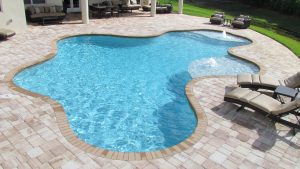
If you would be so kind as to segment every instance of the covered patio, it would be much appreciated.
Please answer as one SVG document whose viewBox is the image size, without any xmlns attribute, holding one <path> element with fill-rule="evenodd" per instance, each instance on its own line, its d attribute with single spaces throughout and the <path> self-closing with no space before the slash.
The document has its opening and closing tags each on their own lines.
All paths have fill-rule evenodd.
<svg viewBox="0 0 300 169">
<path fill-rule="evenodd" d="M 80 1 L 81 11 L 82 23 L 87 24 L 89 24 L 89 0 L 82 0 Z M 157 0 L 151 0 L 151 10 L 150 15 L 151 17 L 155 17 L 156 15 L 156 8 Z M 178 14 L 182 14 L 183 12 L 183 0 L 179 0 L 178 3 Z"/>
</svg>

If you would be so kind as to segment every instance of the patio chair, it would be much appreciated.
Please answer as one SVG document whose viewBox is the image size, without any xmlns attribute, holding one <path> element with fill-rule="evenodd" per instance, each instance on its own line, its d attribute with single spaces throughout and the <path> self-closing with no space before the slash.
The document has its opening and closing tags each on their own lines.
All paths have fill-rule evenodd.
<svg viewBox="0 0 300 169">
<path fill-rule="evenodd" d="M 93 18 L 98 17 L 99 16 L 99 12 L 97 8 L 95 6 L 89 5 L 89 15 Z"/>
<path fill-rule="evenodd" d="M 237 75 L 237 83 L 240 87 L 245 88 L 249 88 L 257 90 L 260 89 L 274 90 L 279 86 L 285 86 L 291 88 L 299 88 L 300 86 L 300 72 L 299 72 L 291 76 L 284 80 L 277 80 L 270 77 L 257 74 L 241 74 Z"/>
<path fill-rule="evenodd" d="M 211 14 L 210 22 L 211 24 L 215 24 L 219 25 L 224 23 L 225 19 L 225 13 L 224 12 L 220 12 L 216 11 L 212 16 Z"/>
<path fill-rule="evenodd" d="M 295 129 L 300 129 L 299 120 L 298 121 L 298 116 L 300 116 L 300 112 L 295 111 L 300 108 L 300 100 L 299 98 L 293 101 L 283 104 L 279 101 L 271 97 L 256 91 L 253 91 L 249 89 L 243 88 L 236 88 L 230 92 L 226 93 L 224 97 L 224 101 L 225 101 L 237 104 L 242 106 L 236 111 L 238 111 L 246 107 L 247 107 L 261 113 L 272 120 L 273 122 L 277 122 L 284 125 L 290 127 L 293 131 L 294 136 L 296 133 Z M 298 122 L 299 123 L 294 123 L 286 120 L 281 117 L 291 114 L 295 115 Z"/>
<path fill-rule="evenodd" d="M 245 29 L 249 27 L 251 22 L 251 20 L 249 16 L 241 15 L 235 18 L 234 19 L 231 24 L 234 28 Z"/>
<path fill-rule="evenodd" d="M 11 30 L 2 28 L 0 28 L 0 39 L 6 39 L 15 35 L 15 32 Z"/>
</svg>

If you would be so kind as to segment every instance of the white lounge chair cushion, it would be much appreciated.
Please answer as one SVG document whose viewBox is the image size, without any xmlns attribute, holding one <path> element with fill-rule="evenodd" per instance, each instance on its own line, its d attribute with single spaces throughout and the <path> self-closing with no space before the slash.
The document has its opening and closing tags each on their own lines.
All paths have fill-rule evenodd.
<svg viewBox="0 0 300 169">
<path fill-rule="evenodd" d="M 241 101 L 249 103 L 250 101 L 251 100 L 255 98 L 260 95 L 262 94 L 256 91 L 251 91 L 251 92 L 239 99 L 241 100 Z"/>
<path fill-rule="evenodd" d="M 251 92 L 253 92 L 249 89 L 245 88 L 235 88 L 235 89 L 225 94 L 225 97 L 235 99 L 239 99 L 243 97 L 244 96 L 245 96 Z"/>
<path fill-rule="evenodd" d="M 282 85 L 279 81 L 267 76 L 263 76 L 258 74 L 252 74 L 254 75 L 248 74 L 239 74 L 237 77 L 237 84 L 242 85 L 246 85 L 250 84 L 257 85 L 261 85 L 269 87 L 273 87 L 275 88 L 280 85 Z"/>
<path fill-rule="evenodd" d="M 249 105 L 250 103 L 251 105 L 260 109 L 268 113 L 274 112 L 280 109 L 282 105 L 279 101 L 269 96 L 262 94 L 249 101 Z"/>
<path fill-rule="evenodd" d="M 276 87 L 280 85 L 279 81 L 274 79 L 270 77 L 264 76 L 260 76 L 260 82 L 262 85 L 272 87 Z"/>
<path fill-rule="evenodd" d="M 260 80 L 260 75 L 259 74 L 256 74 L 252 75 L 252 82 L 253 84 L 257 84 L 257 85 L 261 83 Z"/>
<path fill-rule="evenodd" d="M 237 84 L 252 84 L 252 78 L 251 74 L 241 74 L 237 75 Z"/>
</svg>

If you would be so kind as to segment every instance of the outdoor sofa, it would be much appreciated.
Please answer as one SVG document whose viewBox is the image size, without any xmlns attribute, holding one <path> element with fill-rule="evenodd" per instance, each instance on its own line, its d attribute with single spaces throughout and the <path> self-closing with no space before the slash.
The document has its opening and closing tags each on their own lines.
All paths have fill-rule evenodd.
<svg viewBox="0 0 300 169">
<path fill-rule="evenodd" d="M 295 111 L 300 108 L 300 99 L 298 98 L 297 98 L 293 101 L 286 103 L 282 104 L 281 102 L 276 99 L 256 91 L 253 91 L 249 89 L 245 88 L 239 88 L 239 87 L 225 94 L 224 98 L 224 102 L 225 101 L 237 104 L 242 106 L 236 111 L 245 108 L 243 107 L 247 107 L 256 111 L 257 112 L 261 113 L 272 120 L 272 121 L 280 123 L 293 129 L 294 134 L 294 136 L 296 132 L 295 129 L 300 129 L 299 121 L 298 120 L 298 116 L 300 116 L 300 112 Z M 294 123 L 290 121 L 288 121 L 282 118 L 283 117 L 290 114 L 295 115 L 298 123 Z"/>
<path fill-rule="evenodd" d="M 156 7 L 156 13 L 171 13 L 173 9 L 173 8 L 172 4 L 157 4 Z M 151 5 L 143 5 L 142 7 L 143 11 L 151 11 Z"/>
<path fill-rule="evenodd" d="M 219 25 L 224 23 L 225 21 L 225 13 L 224 12 L 220 12 L 216 11 L 212 16 L 211 14 L 210 22 L 211 24 L 215 24 Z"/>
<path fill-rule="evenodd" d="M 289 77 L 283 80 L 278 80 L 267 76 L 256 74 L 241 74 L 237 75 L 237 83 L 240 87 L 245 88 L 249 88 L 257 90 L 259 89 L 263 89 L 274 90 L 279 86 L 283 86 L 291 88 L 299 88 L 300 86 L 300 71 L 292 76 Z"/>
<path fill-rule="evenodd" d="M 234 28 L 245 29 L 249 27 L 251 22 L 251 20 L 249 16 L 241 15 L 235 18 L 234 19 L 231 24 Z"/>
<path fill-rule="evenodd" d="M 2 28 L 0 28 L 0 40 L 5 39 L 6 39 L 15 35 L 15 32 L 11 30 Z"/>
<path fill-rule="evenodd" d="M 60 21 L 60 22 L 64 19 L 66 15 L 63 11 L 63 7 L 61 6 L 30 6 L 26 8 L 26 16 L 29 21 L 34 22 L 44 22 L 46 18 L 47 19 L 54 21 Z"/>
</svg>

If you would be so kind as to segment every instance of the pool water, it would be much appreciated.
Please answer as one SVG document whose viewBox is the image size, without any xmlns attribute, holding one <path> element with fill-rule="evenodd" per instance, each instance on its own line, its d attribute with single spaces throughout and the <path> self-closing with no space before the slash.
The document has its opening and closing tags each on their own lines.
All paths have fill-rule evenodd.
<svg viewBox="0 0 300 169">
<path fill-rule="evenodd" d="M 232 47 L 250 44 L 248 40 L 228 35 L 224 37 L 222 33 L 206 31 L 193 31 L 191 32 L 175 32 L 167 33 L 158 37 L 148 38 L 131 38 L 108 36 L 80 36 L 63 39 L 58 42 L 58 49 L 56 57 L 39 65 L 28 68 L 16 75 L 14 79 L 15 84 L 28 90 L 49 96 L 62 104 L 65 110 L 72 129 L 79 138 L 92 145 L 109 150 L 123 152 L 145 152 L 159 150 L 173 146 L 183 141 L 192 134 L 197 124 L 195 114 L 191 108 L 185 95 L 185 86 L 193 78 L 208 75 L 234 75 L 241 72 L 258 73 L 258 67 L 227 55 L 227 50 Z"/>
</svg>

